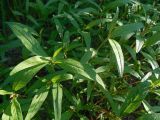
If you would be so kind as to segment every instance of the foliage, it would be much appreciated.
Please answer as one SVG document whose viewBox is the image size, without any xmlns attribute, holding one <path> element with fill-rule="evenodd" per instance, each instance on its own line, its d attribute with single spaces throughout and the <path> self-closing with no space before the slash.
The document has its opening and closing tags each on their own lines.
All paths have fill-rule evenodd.
<svg viewBox="0 0 160 120">
<path fill-rule="evenodd" d="M 143 0 L 81 0 L 42 0 L 1 0 L 0 7 L 1 18 L 0 33 L 0 96 L 1 103 L 0 106 L 0 112 L 2 120 L 49 120 L 53 119 L 58 120 L 124 120 L 159 120 L 160 116 L 160 82 L 160 70 L 159 66 L 160 60 L 160 25 L 159 21 L 160 11 L 160 3 L 156 0 L 148 0 L 147 2 Z"/>
</svg>

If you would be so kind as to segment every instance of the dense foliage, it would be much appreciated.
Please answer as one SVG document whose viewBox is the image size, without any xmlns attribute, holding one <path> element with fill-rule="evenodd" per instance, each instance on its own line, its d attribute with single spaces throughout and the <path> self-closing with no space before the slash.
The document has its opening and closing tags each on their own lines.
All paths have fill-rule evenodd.
<svg viewBox="0 0 160 120">
<path fill-rule="evenodd" d="M 1 0 L 0 7 L 0 69 L 0 112 L 2 120 L 64 120 L 160 120 L 160 69 L 159 67 L 160 59 L 160 3 L 156 0 L 69 0 Z"/>
</svg>

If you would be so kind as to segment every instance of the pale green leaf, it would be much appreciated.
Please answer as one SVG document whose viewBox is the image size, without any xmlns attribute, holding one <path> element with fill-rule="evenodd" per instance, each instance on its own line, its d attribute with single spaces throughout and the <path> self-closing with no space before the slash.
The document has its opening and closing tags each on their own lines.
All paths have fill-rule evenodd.
<svg viewBox="0 0 160 120">
<path fill-rule="evenodd" d="M 9 95 L 14 93 L 12 92 L 11 92 L 4 90 L 0 90 L 0 95 Z"/>
<path fill-rule="evenodd" d="M 49 63 L 49 59 L 47 56 L 47 58 L 45 57 L 35 56 L 33 57 L 32 57 L 20 63 L 10 72 L 10 76 L 8 77 L 7 82 L 13 82 L 13 89 L 17 91 L 18 90 L 24 87 L 33 77 L 38 71 Z"/>
<path fill-rule="evenodd" d="M 49 89 L 48 87 L 44 86 L 45 87 L 41 87 L 36 94 L 32 100 L 32 101 L 29 108 L 28 112 L 25 118 L 25 120 L 31 120 L 39 110 L 46 99 L 48 95 Z"/>
<path fill-rule="evenodd" d="M 112 48 L 116 58 L 118 69 L 119 73 L 121 77 L 123 76 L 124 68 L 124 58 L 123 53 L 121 47 L 118 42 L 112 39 L 109 39 L 109 42 Z"/>
<path fill-rule="evenodd" d="M 17 98 L 13 98 L 12 100 L 11 109 L 12 116 L 12 120 L 23 120 L 23 117 L 20 105 L 18 101 L 17 102 Z"/>
<path fill-rule="evenodd" d="M 52 79 L 51 81 L 54 83 L 67 80 L 73 79 L 73 75 L 71 74 L 66 74 L 62 73 L 62 74 L 55 75 Z"/>
</svg>

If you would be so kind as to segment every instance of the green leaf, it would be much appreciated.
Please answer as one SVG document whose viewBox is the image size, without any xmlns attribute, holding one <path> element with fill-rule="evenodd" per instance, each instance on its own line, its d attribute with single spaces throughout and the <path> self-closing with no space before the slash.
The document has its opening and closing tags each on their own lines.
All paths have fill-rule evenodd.
<svg viewBox="0 0 160 120">
<path fill-rule="evenodd" d="M 159 64 L 157 62 L 151 55 L 144 52 L 142 52 L 143 56 L 146 58 L 148 62 L 151 66 L 154 71 L 156 69 L 159 68 Z M 159 74 L 157 73 L 155 73 L 156 78 L 158 79 L 159 78 Z"/>
<path fill-rule="evenodd" d="M 66 74 L 62 73 L 62 74 L 55 75 L 52 79 L 51 81 L 54 83 L 56 83 L 61 81 L 70 80 L 68 79 L 73 79 L 73 75 L 71 74 Z"/>
<path fill-rule="evenodd" d="M 105 19 L 99 19 L 93 20 L 88 24 L 86 25 L 85 29 L 90 29 L 95 26 L 98 26 L 99 24 L 103 24 L 107 22 L 111 22 L 112 20 L 113 19 L 109 19 L 103 18 Z"/>
<path fill-rule="evenodd" d="M 91 43 L 91 37 L 89 32 L 81 32 L 81 34 L 83 37 L 85 41 L 87 47 L 89 50 Z"/>
<path fill-rule="evenodd" d="M 136 120 L 160 120 L 160 113 L 154 113 L 152 114 L 147 114 L 143 115 Z"/>
<path fill-rule="evenodd" d="M 112 37 L 115 37 L 127 35 L 135 32 L 140 29 L 144 27 L 145 26 L 141 23 L 132 23 L 128 24 L 125 25 L 121 26 L 120 26 L 114 29 L 112 33 Z"/>
<path fill-rule="evenodd" d="M 98 74 L 97 75 L 95 71 L 90 65 L 86 64 L 83 64 L 73 59 L 64 59 L 66 60 L 62 60 L 60 65 L 60 67 L 69 72 L 73 73 L 77 75 L 79 75 L 87 79 L 97 81 L 97 83 L 103 87 L 104 89 L 105 87 L 105 85 L 102 80 Z"/>
<path fill-rule="evenodd" d="M 12 116 L 12 120 L 23 120 L 23 117 L 20 105 L 18 101 L 17 102 L 17 98 L 13 98 L 12 100 L 11 109 Z"/>
<path fill-rule="evenodd" d="M 60 22 L 57 18 L 54 18 L 54 22 L 56 26 L 56 28 L 58 32 L 60 37 L 62 38 L 63 37 L 63 33 L 64 31 L 62 26 Z"/>
<path fill-rule="evenodd" d="M 20 63 L 10 72 L 10 76 L 8 77 L 7 81 L 12 82 L 13 82 L 13 89 L 16 91 L 24 87 L 33 77 L 38 71 L 49 63 L 49 58 L 47 57 L 35 56 L 33 57 L 32 57 Z"/>
<path fill-rule="evenodd" d="M 155 112 L 153 110 L 152 107 L 153 106 L 150 106 L 148 102 L 144 100 L 143 102 L 142 102 L 144 107 L 147 112 L 148 113 L 150 114 Z"/>
<path fill-rule="evenodd" d="M 105 10 L 109 10 L 115 8 L 119 6 L 122 6 L 129 3 L 132 3 L 133 0 L 115 0 L 117 1 L 109 2 L 108 4 L 108 1 L 106 5 L 105 6 Z"/>
<path fill-rule="evenodd" d="M 154 45 L 160 41 L 159 37 L 160 39 L 160 33 L 158 32 L 154 34 L 150 37 L 149 37 L 145 43 L 145 46 L 149 46 Z"/>
<path fill-rule="evenodd" d="M 25 118 L 25 120 L 31 120 L 35 115 L 41 107 L 42 105 L 46 99 L 48 95 L 49 89 L 48 87 L 44 86 L 40 88 L 32 100 L 32 101 L 29 108 L 28 112 Z"/>
<path fill-rule="evenodd" d="M 124 45 L 124 46 L 131 55 L 134 60 L 136 61 L 137 59 L 136 55 L 136 51 L 134 49 L 127 45 Z"/>
<path fill-rule="evenodd" d="M 78 23 L 74 18 L 73 16 L 68 13 L 64 12 L 66 13 L 64 13 L 67 18 L 69 19 L 71 23 L 75 28 L 79 30 L 80 28 L 79 24 Z"/>
<path fill-rule="evenodd" d="M 70 40 L 70 35 L 69 31 L 66 31 L 64 34 L 63 42 L 63 46 L 64 48 L 68 47 Z"/>
<path fill-rule="evenodd" d="M 119 73 L 121 77 L 123 76 L 124 66 L 124 58 L 123 53 L 121 47 L 118 42 L 112 39 L 109 39 L 109 42 L 112 48 L 116 58 L 118 69 Z"/>
<path fill-rule="evenodd" d="M 94 55 L 94 51 L 87 50 L 83 56 L 80 61 L 82 63 L 88 63 L 88 62 L 92 57 Z"/>
<path fill-rule="evenodd" d="M 138 53 L 142 48 L 144 44 L 144 39 L 142 37 L 138 36 L 136 38 L 136 53 Z"/>
<path fill-rule="evenodd" d="M 63 92 L 61 86 L 58 84 L 54 84 L 53 87 L 52 91 L 54 106 L 54 110 L 55 120 L 61 120 L 62 105 L 62 100 Z"/>
<path fill-rule="evenodd" d="M 11 29 L 15 35 L 19 38 L 25 47 L 34 54 L 36 55 L 43 56 L 47 56 L 47 55 L 40 45 L 38 41 L 34 38 L 32 34 L 37 35 L 32 29 L 22 24 L 14 22 L 9 22 L 8 24 Z"/>
<path fill-rule="evenodd" d="M 137 86 L 130 89 L 127 96 L 125 101 L 122 105 L 120 111 L 121 116 L 122 115 L 125 115 L 130 113 L 137 109 L 140 105 L 141 103 L 144 99 L 148 93 L 148 88 L 149 90 L 150 82 L 149 84 L 146 80 L 146 82 L 139 83 Z"/>
<path fill-rule="evenodd" d="M 9 92 L 5 90 L 0 90 L 0 95 L 8 95 L 13 94 L 13 92 Z"/>
<path fill-rule="evenodd" d="M 11 108 L 11 104 L 9 104 L 2 115 L 2 120 L 12 120 Z"/>
<path fill-rule="evenodd" d="M 88 102 L 91 96 L 92 91 L 94 87 L 94 85 L 92 81 L 88 81 L 87 86 L 87 100 Z"/>
<path fill-rule="evenodd" d="M 62 120 L 70 120 L 73 114 L 73 111 L 67 111 L 63 113 L 61 119 Z"/>
</svg>

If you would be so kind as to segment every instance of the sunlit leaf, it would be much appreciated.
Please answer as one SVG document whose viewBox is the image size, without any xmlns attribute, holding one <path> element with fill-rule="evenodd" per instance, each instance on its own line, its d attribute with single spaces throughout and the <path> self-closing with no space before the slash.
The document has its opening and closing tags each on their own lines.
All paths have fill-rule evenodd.
<svg viewBox="0 0 160 120">
<path fill-rule="evenodd" d="M 25 118 L 25 120 L 31 120 L 39 110 L 46 99 L 49 91 L 49 88 L 45 86 L 43 87 L 41 87 L 33 98 L 31 103 L 27 114 Z"/>
<path fill-rule="evenodd" d="M 121 47 L 118 42 L 112 39 L 109 39 L 109 42 L 111 46 L 116 57 L 117 64 L 119 73 L 121 77 L 123 76 L 124 68 L 124 58 L 123 53 Z"/>
<path fill-rule="evenodd" d="M 7 80 L 9 82 L 13 82 L 13 89 L 17 91 L 18 90 L 24 87 L 33 77 L 38 71 L 49 63 L 49 58 L 42 57 L 38 56 L 33 56 L 35 57 L 32 57 L 18 64 L 10 73 L 10 75 Z"/>
<path fill-rule="evenodd" d="M 17 98 L 13 98 L 12 101 L 11 107 L 12 119 L 15 120 L 23 120 L 23 117 L 20 105 L 18 101 L 17 102 Z"/>
</svg>

